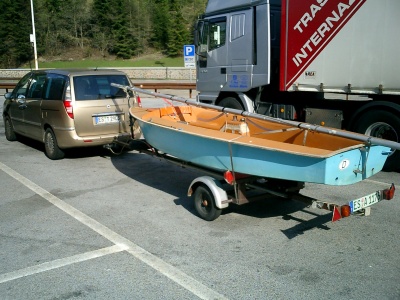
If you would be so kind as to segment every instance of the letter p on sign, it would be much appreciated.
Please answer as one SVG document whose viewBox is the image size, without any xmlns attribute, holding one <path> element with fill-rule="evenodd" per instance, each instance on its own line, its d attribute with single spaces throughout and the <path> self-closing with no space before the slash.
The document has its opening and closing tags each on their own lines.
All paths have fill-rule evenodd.
<svg viewBox="0 0 400 300">
<path fill-rule="evenodd" d="M 184 56 L 194 56 L 195 54 L 195 46 L 193 45 L 184 45 Z"/>
</svg>

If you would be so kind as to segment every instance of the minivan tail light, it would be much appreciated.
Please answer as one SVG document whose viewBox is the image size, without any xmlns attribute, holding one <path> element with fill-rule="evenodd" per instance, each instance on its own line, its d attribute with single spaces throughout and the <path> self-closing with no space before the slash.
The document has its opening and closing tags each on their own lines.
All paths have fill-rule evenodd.
<svg viewBox="0 0 400 300">
<path fill-rule="evenodd" d="M 73 109 L 72 101 L 70 99 L 68 100 L 64 100 L 64 106 L 67 113 L 70 118 L 72 119 L 74 118 Z"/>
<path fill-rule="evenodd" d="M 73 105 L 71 97 L 71 92 L 70 85 L 68 85 L 66 89 L 65 96 L 63 103 L 68 116 L 72 119 L 74 119 L 73 109 Z"/>
</svg>

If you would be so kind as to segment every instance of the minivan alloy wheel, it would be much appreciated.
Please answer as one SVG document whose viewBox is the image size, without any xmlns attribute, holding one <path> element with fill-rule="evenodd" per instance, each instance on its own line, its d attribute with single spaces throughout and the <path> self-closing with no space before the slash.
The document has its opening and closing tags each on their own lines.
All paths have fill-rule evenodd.
<svg viewBox="0 0 400 300">
<path fill-rule="evenodd" d="M 57 142 L 56 138 L 53 131 L 49 128 L 45 131 L 44 141 L 45 145 L 45 152 L 47 157 L 53 160 L 63 159 L 65 155 L 64 151 L 59 148 Z"/>
<path fill-rule="evenodd" d="M 14 131 L 13 126 L 9 117 L 7 116 L 4 117 L 5 133 L 6 139 L 9 141 L 15 141 L 17 140 L 17 136 L 15 132 Z"/>
</svg>

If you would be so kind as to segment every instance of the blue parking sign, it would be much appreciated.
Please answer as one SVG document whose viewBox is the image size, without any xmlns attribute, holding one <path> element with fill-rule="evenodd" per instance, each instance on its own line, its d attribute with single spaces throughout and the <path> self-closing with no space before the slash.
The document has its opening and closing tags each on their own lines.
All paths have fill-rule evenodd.
<svg viewBox="0 0 400 300">
<path fill-rule="evenodd" d="M 186 68 L 194 68 L 195 66 L 195 46 L 193 45 L 184 45 L 184 63 Z"/>
<path fill-rule="evenodd" d="M 195 46 L 193 45 L 184 45 L 184 56 L 187 57 L 191 57 L 195 56 Z"/>
</svg>

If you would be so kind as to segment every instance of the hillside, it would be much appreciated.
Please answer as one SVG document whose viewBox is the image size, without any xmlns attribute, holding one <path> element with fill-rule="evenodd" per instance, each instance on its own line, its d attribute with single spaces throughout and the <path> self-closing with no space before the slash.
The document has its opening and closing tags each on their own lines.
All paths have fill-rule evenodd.
<svg viewBox="0 0 400 300">
<path fill-rule="evenodd" d="M 178 57 L 182 55 L 182 45 L 193 43 L 193 31 L 196 20 L 204 11 L 207 0 L 55 0 L 33 0 L 34 6 L 35 26 L 38 58 L 43 62 L 56 60 L 61 61 L 89 59 L 116 59 L 130 60 L 146 55 L 160 54 L 164 57 Z M 3 39 L 0 45 L 0 68 L 17 68 L 33 60 L 33 49 L 29 39 L 29 34 L 32 30 L 31 7 L 26 4 L 26 0 L 1 0 L 0 5 L 0 14 L 2 21 L 0 25 L 0 35 Z"/>
</svg>

